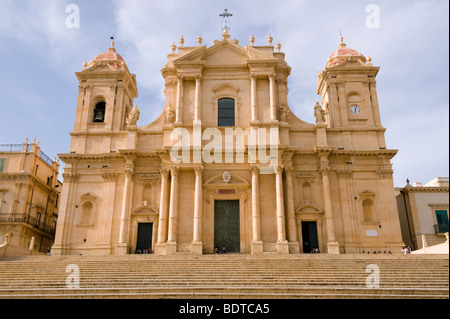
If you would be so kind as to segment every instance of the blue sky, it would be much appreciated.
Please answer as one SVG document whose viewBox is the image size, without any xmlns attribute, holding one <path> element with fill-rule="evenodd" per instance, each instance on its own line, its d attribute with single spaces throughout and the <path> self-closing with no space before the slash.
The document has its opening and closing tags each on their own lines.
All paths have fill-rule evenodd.
<svg viewBox="0 0 450 319">
<path fill-rule="evenodd" d="M 256 37 L 255 45 L 265 45 L 268 33 L 281 44 L 292 72 L 289 78 L 289 105 L 296 115 L 307 122 L 314 122 L 313 107 L 320 98 L 315 92 L 318 71 L 323 69 L 328 57 L 337 47 L 340 29 L 347 45 L 372 58 L 373 64 L 381 67 L 377 80 L 378 97 L 388 148 L 400 150 L 393 160 L 395 186 L 404 186 L 406 178 L 425 183 L 437 176 L 449 176 L 449 7 L 449 2 L 444 0 L 382 1 L 349 1 L 251 0 L 245 1 L 183 0 L 100 0 L 94 1 L 78 0 L 1 0 L 0 20 L 0 144 L 14 144 L 37 138 L 44 152 L 51 157 L 68 151 L 75 113 L 78 85 L 74 72 L 80 71 L 84 62 L 107 50 L 111 35 L 115 34 L 117 51 L 124 57 L 130 70 L 137 75 L 139 96 L 135 101 L 141 111 L 140 125 L 148 124 L 162 112 L 164 82 L 160 72 L 164 65 L 172 42 L 178 43 L 180 35 L 185 36 L 185 46 L 195 46 L 197 35 L 202 35 L 204 45 L 211 46 L 213 41 L 221 38 L 221 20 L 219 15 L 226 7 L 232 14 L 230 35 L 245 47 L 251 33 Z M 80 10 L 80 28 L 67 28 L 66 20 L 69 15 L 66 11 L 68 4 L 76 4 Z M 369 28 L 365 21 L 371 13 L 365 11 L 370 3 L 379 7 L 379 27 Z"/>
</svg>

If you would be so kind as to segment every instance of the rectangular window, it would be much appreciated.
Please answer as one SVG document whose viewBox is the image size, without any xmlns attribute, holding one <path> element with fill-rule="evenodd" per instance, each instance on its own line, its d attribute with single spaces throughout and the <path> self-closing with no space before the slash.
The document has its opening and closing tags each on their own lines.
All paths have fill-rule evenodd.
<svg viewBox="0 0 450 319">
<path fill-rule="evenodd" d="M 223 98 L 218 100 L 218 126 L 221 127 L 231 126 L 235 126 L 235 103 L 234 99 L 228 98 Z"/>
<path fill-rule="evenodd" d="M 435 214 L 436 218 L 438 231 L 439 233 L 443 233 L 448 232 L 449 226 L 448 214 L 447 210 L 435 210 Z"/>
<path fill-rule="evenodd" d="M 0 173 L 3 173 L 5 171 L 6 167 L 6 158 L 0 158 Z"/>
</svg>

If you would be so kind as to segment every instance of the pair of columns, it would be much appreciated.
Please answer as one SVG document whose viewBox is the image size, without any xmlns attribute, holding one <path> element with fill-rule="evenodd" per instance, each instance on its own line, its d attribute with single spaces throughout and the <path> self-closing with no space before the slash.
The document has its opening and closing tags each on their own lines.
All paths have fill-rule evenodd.
<svg viewBox="0 0 450 319">
<path fill-rule="evenodd" d="M 273 121 L 277 121 L 276 93 L 275 86 L 276 74 L 268 74 L 269 82 L 269 86 L 270 120 Z M 257 89 L 256 85 L 257 77 L 255 74 L 250 75 L 251 85 L 251 122 L 258 122 L 258 117 L 257 96 Z"/>
<path fill-rule="evenodd" d="M 283 166 L 278 166 L 275 170 L 276 205 L 277 240 L 277 253 L 289 253 L 289 246 L 286 234 L 285 215 L 283 183 L 282 180 Z M 259 186 L 259 166 L 253 165 L 250 169 L 252 177 L 252 229 L 253 233 L 252 244 L 252 254 L 261 253 L 263 252 L 263 243 L 261 238 L 260 219 Z M 293 193 L 292 182 L 292 169 L 286 170 L 287 182 L 287 198 L 288 230 L 289 242 L 297 242 Z"/>
<path fill-rule="evenodd" d="M 171 179 L 170 188 L 170 203 L 169 200 L 169 183 L 168 179 L 169 175 L 169 169 L 161 169 L 161 187 L 160 210 L 160 215 L 158 229 L 158 236 L 157 245 L 165 244 L 167 254 L 172 254 L 176 253 L 177 243 L 177 230 L 179 186 L 178 177 L 179 179 L 179 168 L 174 166 L 170 168 Z M 202 254 L 202 239 L 202 183 L 203 167 L 199 166 L 194 167 L 195 177 L 194 221 L 192 248 L 192 253 Z M 168 203 L 170 207 L 166 207 Z"/>
<path fill-rule="evenodd" d="M 181 125 L 183 116 L 182 117 L 183 105 L 183 86 L 184 76 L 180 75 L 177 78 L 177 84 L 176 107 L 176 117 L 175 122 Z M 202 76 L 197 74 L 194 78 L 196 83 L 195 90 L 194 113 L 194 122 L 197 122 L 201 120 L 201 80 Z"/>
</svg>

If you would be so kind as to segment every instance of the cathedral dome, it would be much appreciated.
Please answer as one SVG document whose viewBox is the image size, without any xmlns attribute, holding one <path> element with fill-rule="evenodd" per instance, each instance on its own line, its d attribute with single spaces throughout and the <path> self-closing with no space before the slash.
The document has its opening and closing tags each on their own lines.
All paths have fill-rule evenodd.
<svg viewBox="0 0 450 319">
<path fill-rule="evenodd" d="M 113 42 L 112 40 L 111 47 L 109 47 L 108 51 L 102 53 L 98 55 L 89 63 L 89 67 L 90 67 L 97 62 L 104 61 L 106 62 L 111 66 L 115 68 L 122 68 L 125 64 L 125 60 L 117 53 L 115 48 L 114 47 L 114 40 Z"/>
<path fill-rule="evenodd" d="M 339 64 L 345 61 L 348 57 L 353 56 L 357 57 L 359 59 L 363 62 L 366 62 L 366 58 L 359 52 L 358 51 L 351 48 L 348 48 L 344 42 L 343 41 L 343 37 L 340 37 L 340 43 L 338 47 L 329 57 L 326 66 L 334 66 Z"/>
</svg>

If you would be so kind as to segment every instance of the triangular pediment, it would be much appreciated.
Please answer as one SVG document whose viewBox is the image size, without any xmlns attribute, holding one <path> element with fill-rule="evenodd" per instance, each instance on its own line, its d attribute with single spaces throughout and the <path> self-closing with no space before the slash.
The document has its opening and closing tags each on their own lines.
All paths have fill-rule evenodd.
<svg viewBox="0 0 450 319">
<path fill-rule="evenodd" d="M 228 65 L 245 64 L 248 59 L 248 55 L 246 54 L 245 49 L 241 47 L 237 44 L 227 40 L 224 40 L 207 49 L 203 58 L 208 65 Z"/>
<path fill-rule="evenodd" d="M 214 45 L 208 48 L 205 46 L 198 47 L 176 59 L 172 61 L 174 65 L 200 64 L 205 65 L 245 65 L 248 61 L 263 62 L 276 62 L 279 60 L 273 56 L 273 50 L 268 47 L 254 47 L 250 46 L 242 47 L 236 41 L 232 41 L 228 39 L 225 39 L 221 41 L 215 41 Z M 192 48 L 184 48 L 188 50 Z"/>
</svg>

